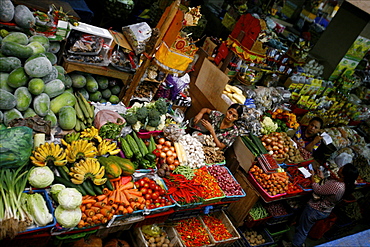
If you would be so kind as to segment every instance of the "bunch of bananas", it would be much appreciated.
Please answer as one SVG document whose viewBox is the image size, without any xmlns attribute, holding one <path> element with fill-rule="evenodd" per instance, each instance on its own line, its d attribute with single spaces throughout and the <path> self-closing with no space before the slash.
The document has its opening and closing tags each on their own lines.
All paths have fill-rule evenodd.
<svg viewBox="0 0 370 247">
<path fill-rule="evenodd" d="M 47 141 L 46 143 L 39 146 L 33 151 L 33 155 L 30 158 L 33 164 L 40 167 L 48 165 L 53 164 L 56 166 L 62 166 L 66 165 L 67 161 L 65 158 L 66 158 L 66 154 L 63 149 L 59 145 L 59 144 L 50 143 L 50 145 Z"/>
<path fill-rule="evenodd" d="M 80 160 L 78 163 L 76 162 L 73 167 L 70 168 L 70 170 L 69 174 L 71 177 L 71 181 L 75 184 L 81 184 L 87 179 L 91 179 L 95 185 L 101 185 L 106 183 L 107 179 L 108 178 L 104 178 L 105 171 L 105 167 L 100 165 L 99 161 L 98 160 L 89 158 L 84 160 Z"/>
<path fill-rule="evenodd" d="M 79 132 L 87 128 L 92 126 L 94 119 L 94 106 L 89 103 L 83 95 L 79 92 L 78 91 L 75 95 L 76 99 L 76 103 L 74 107 L 76 111 L 76 118 L 77 116 L 76 122 L 75 131 Z"/>
<path fill-rule="evenodd" d="M 97 151 L 96 147 L 92 143 L 87 140 L 82 140 L 82 139 L 75 141 L 73 141 L 69 144 L 65 142 L 64 143 L 62 138 L 62 142 L 66 147 L 65 151 L 67 160 L 69 163 L 73 163 L 77 161 L 82 159 L 93 158 L 97 155 Z"/>
<path fill-rule="evenodd" d="M 93 126 L 92 127 L 84 129 L 85 130 L 81 131 L 81 138 L 89 140 L 96 139 L 99 143 L 102 142 L 102 138 L 99 135 L 99 130 Z"/>
<path fill-rule="evenodd" d="M 117 144 L 115 142 L 107 140 L 102 140 L 104 141 L 100 142 L 97 149 L 98 153 L 97 155 L 100 156 L 102 156 L 108 153 L 111 155 L 115 155 L 119 153 L 121 149 L 117 148 Z"/>
<path fill-rule="evenodd" d="M 80 133 L 78 132 L 73 132 L 66 134 L 63 139 L 64 139 L 65 142 L 69 144 L 73 141 L 78 141 L 76 140 L 80 139 Z"/>
</svg>

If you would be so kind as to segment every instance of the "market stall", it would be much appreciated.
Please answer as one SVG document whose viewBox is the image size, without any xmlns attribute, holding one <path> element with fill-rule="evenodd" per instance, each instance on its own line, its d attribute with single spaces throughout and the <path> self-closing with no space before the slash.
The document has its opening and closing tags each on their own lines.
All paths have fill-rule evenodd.
<svg viewBox="0 0 370 247">
<path fill-rule="evenodd" d="M 5 14 L 0 21 L 7 23 L 1 31 L 0 84 L 1 155 L 0 178 L 2 184 L 0 194 L 1 242 L 8 245 L 34 245 L 34 238 L 46 240 L 41 245 L 61 246 L 75 242 L 96 241 L 101 245 L 109 240 L 132 246 L 224 246 L 280 244 L 283 237 L 294 225 L 312 190 L 308 169 L 324 169 L 327 176 L 336 178 L 339 167 L 352 162 L 359 171 L 353 200 L 337 207 L 334 227 L 325 232 L 326 239 L 332 239 L 367 217 L 364 206 L 369 194 L 369 154 L 367 120 L 370 114 L 367 103 L 368 94 L 356 95 L 366 84 L 348 71 L 332 82 L 321 78 L 323 67 L 318 61 L 308 58 L 309 44 L 299 39 L 287 45 L 275 35 L 281 28 L 269 18 L 240 13 L 242 17 L 226 41 L 197 47 L 184 27 L 196 26 L 201 14 L 201 7 L 185 8 L 176 0 L 168 8 L 154 29 L 144 22 L 123 27 L 122 33 L 82 23 L 55 8 L 46 13 L 6 0 L 1 7 Z M 230 148 L 222 151 L 202 125 L 194 125 L 192 119 L 204 106 L 224 113 L 232 103 L 239 103 L 243 109 L 238 124 L 239 135 Z M 302 153 L 294 138 L 297 131 L 314 117 L 325 120 L 321 130 L 328 137 L 310 157 Z M 258 25 L 247 26 L 244 19 L 253 21 Z"/>
</svg>

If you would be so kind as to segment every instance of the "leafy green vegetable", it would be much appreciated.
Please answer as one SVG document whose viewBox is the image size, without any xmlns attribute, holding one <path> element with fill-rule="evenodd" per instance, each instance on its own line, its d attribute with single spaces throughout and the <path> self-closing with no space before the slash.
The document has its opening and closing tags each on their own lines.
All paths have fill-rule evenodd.
<svg viewBox="0 0 370 247">
<path fill-rule="evenodd" d="M 45 226 L 49 223 L 53 221 L 53 217 L 48 208 L 46 204 L 46 202 L 44 198 L 40 193 L 36 193 L 32 194 L 23 193 L 22 196 L 25 203 L 26 208 L 28 212 L 32 217 L 33 220 L 37 226 Z"/>
<path fill-rule="evenodd" d="M 47 187 L 52 184 L 52 183 L 54 179 L 54 174 L 48 166 L 43 166 L 45 167 L 33 167 L 30 172 L 28 176 L 28 181 L 30 184 L 32 186 L 36 188 L 43 188 Z"/>
<path fill-rule="evenodd" d="M 66 188 L 61 191 L 60 191 L 58 195 L 58 199 L 59 205 L 63 207 L 64 209 L 71 210 L 76 208 L 80 206 L 82 202 L 82 195 L 77 189 L 73 188 Z"/>
<path fill-rule="evenodd" d="M 57 221 L 62 227 L 67 228 L 72 228 L 78 225 L 82 215 L 82 213 L 79 207 L 70 210 L 64 209 L 60 204 L 56 209 L 54 214 Z"/>
</svg>

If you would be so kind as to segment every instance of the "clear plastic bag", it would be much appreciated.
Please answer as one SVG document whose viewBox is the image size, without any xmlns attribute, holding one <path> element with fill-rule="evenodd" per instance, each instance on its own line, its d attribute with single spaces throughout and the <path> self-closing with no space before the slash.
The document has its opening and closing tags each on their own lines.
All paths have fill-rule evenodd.
<svg viewBox="0 0 370 247">
<path fill-rule="evenodd" d="M 142 23 L 138 23 L 131 25 L 126 26 L 122 28 L 122 31 L 125 36 L 137 55 L 145 51 L 145 47 L 151 36 L 152 32 L 152 30 L 150 26 L 145 22 L 140 22 Z"/>
</svg>

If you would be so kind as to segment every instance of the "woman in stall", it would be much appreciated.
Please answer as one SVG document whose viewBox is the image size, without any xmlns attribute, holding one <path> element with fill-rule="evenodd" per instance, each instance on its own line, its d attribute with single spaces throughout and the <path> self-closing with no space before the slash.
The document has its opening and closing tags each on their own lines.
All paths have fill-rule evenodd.
<svg viewBox="0 0 370 247">
<path fill-rule="evenodd" d="M 305 246 L 304 243 L 310 230 L 316 221 L 327 218 L 337 203 L 349 197 L 353 191 L 355 186 L 355 181 L 359 174 L 358 170 L 352 163 L 348 163 L 340 168 L 338 172 L 338 179 L 328 179 L 323 183 L 315 181 L 315 170 L 311 171 L 313 195 L 304 209 L 301 215 L 293 237 L 292 245 L 295 247 Z M 316 173 L 322 181 L 324 178 L 323 172 L 318 168 Z"/>
<path fill-rule="evenodd" d="M 308 125 L 306 126 L 302 126 L 298 129 L 293 138 L 293 139 L 297 144 L 299 150 L 303 158 L 306 159 L 312 158 L 312 155 L 313 151 L 317 149 L 321 143 L 322 138 L 323 137 L 319 134 L 323 125 L 323 121 L 320 117 L 315 117 L 310 120 Z"/>
<path fill-rule="evenodd" d="M 239 104 L 231 104 L 224 115 L 221 111 L 212 110 L 208 108 L 204 108 L 194 117 L 193 121 L 194 125 L 200 122 L 210 133 L 214 139 L 216 146 L 223 150 L 231 146 L 240 132 L 236 122 L 240 119 L 243 113 L 243 106 Z M 209 118 L 209 121 L 203 118 L 204 114 L 208 114 Z"/>
</svg>

